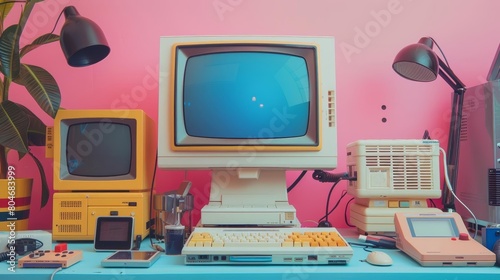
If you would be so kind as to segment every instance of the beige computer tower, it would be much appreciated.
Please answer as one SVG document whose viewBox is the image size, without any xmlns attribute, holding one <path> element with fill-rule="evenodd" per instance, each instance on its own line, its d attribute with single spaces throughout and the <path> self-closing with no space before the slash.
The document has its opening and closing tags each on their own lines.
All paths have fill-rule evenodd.
<svg viewBox="0 0 500 280">
<path fill-rule="evenodd" d="M 348 193 L 354 196 L 355 201 L 350 207 L 350 221 L 362 233 L 395 233 L 394 220 L 395 212 L 409 213 L 414 212 L 441 212 L 440 209 L 428 207 L 426 199 L 441 197 L 439 166 L 439 142 L 435 140 L 410 139 L 390 140 L 362 140 L 351 143 L 347 146 L 347 165 L 350 178 L 356 176 L 356 180 L 350 181 L 347 188 Z"/>
</svg>

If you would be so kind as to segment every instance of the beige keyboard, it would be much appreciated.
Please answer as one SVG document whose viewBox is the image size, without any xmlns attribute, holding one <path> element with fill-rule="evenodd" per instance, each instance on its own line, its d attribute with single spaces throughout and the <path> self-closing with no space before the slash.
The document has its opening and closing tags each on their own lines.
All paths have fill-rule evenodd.
<svg viewBox="0 0 500 280">
<path fill-rule="evenodd" d="M 186 242 L 182 252 L 186 257 L 186 264 L 212 264 L 245 263 L 292 264 L 302 263 L 306 264 L 346 264 L 352 256 L 352 248 L 335 228 L 203 228 L 195 229 Z"/>
<path fill-rule="evenodd" d="M 346 242 L 341 238 L 340 234 L 336 232 L 320 231 L 316 232 L 310 231 L 301 231 L 283 232 L 279 231 L 263 232 L 260 231 L 256 232 L 216 232 L 212 233 L 207 231 L 193 233 L 186 246 L 190 247 L 251 247 L 255 246 L 264 247 L 330 247 L 347 246 Z"/>
</svg>

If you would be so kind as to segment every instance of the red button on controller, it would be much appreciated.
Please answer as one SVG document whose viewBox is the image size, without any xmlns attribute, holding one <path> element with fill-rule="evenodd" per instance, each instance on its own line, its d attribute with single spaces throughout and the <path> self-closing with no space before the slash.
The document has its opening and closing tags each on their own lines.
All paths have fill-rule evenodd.
<svg viewBox="0 0 500 280">
<path fill-rule="evenodd" d="M 466 233 L 460 233 L 459 236 L 459 240 L 469 240 L 469 235 Z"/>
<path fill-rule="evenodd" d="M 67 243 L 60 243 L 62 244 L 57 244 L 54 249 L 55 252 L 62 252 L 67 250 Z"/>
</svg>

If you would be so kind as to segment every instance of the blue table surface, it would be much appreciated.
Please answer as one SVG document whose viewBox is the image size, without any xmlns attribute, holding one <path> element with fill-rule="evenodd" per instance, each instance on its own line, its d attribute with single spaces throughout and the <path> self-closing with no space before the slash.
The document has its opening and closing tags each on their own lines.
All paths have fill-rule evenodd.
<svg viewBox="0 0 500 280">
<path fill-rule="evenodd" d="M 124 279 L 129 280 L 156 279 L 153 277 L 163 277 L 160 279 L 229 279 L 233 280 L 256 279 L 262 280 L 271 279 L 292 279 L 296 280 L 315 279 L 362 279 L 359 277 L 365 277 L 371 280 L 382 279 L 425 280 L 436 279 L 442 280 L 451 279 L 491 279 L 500 280 L 500 267 L 423 267 L 399 250 L 382 250 L 393 258 L 393 266 L 373 266 L 363 261 L 369 252 L 358 246 L 353 246 L 354 254 L 350 262 L 346 265 L 299 266 L 293 265 L 288 266 L 284 265 L 185 265 L 183 256 L 171 256 L 163 254 L 150 268 L 103 268 L 100 261 L 110 255 L 110 252 L 95 252 L 91 243 L 68 243 L 68 249 L 83 251 L 83 260 L 68 268 L 58 271 L 54 276 L 54 280 L 72 279 L 70 280 L 111 279 Z M 55 269 L 49 268 L 44 269 L 36 268 L 17 268 L 10 272 L 8 263 L 3 261 L 0 265 L 0 279 L 21 280 L 51 279 L 51 275 Z M 144 240 L 141 246 L 141 250 L 150 250 L 149 240 Z M 342 234 L 349 241 L 357 241 L 357 239 Z"/>
</svg>

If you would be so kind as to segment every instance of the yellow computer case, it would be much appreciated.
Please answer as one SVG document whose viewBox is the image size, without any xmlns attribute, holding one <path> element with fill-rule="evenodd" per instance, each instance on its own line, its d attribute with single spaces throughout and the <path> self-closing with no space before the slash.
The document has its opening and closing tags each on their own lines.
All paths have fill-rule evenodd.
<svg viewBox="0 0 500 280">
<path fill-rule="evenodd" d="M 98 216 L 130 216 L 134 217 L 134 236 L 141 235 L 143 239 L 148 235 L 149 231 L 146 225 L 150 217 L 150 192 L 60 192 L 54 193 L 53 200 L 53 221 L 52 228 L 53 240 L 76 240 L 81 241 L 94 240 L 96 220 Z"/>
</svg>

